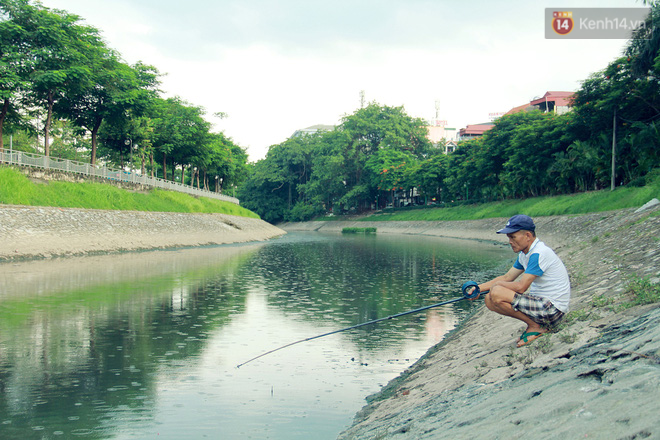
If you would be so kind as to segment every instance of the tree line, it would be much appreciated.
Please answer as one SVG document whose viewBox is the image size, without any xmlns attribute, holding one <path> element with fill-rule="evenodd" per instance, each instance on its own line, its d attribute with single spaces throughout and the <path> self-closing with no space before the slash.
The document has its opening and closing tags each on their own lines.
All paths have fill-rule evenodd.
<svg viewBox="0 0 660 440">
<path fill-rule="evenodd" d="M 327 212 L 348 212 L 388 206 L 397 196 L 418 194 L 422 200 L 439 202 L 495 200 L 582 191 L 633 184 L 641 185 L 658 174 L 660 133 L 657 120 L 660 112 L 660 34 L 653 25 L 660 19 L 659 7 L 652 3 L 646 27 L 636 31 L 621 57 L 583 81 L 574 97 L 571 112 L 560 115 L 532 110 L 504 116 L 480 139 L 460 142 L 455 152 L 446 154 L 428 141 L 424 120 L 409 116 L 403 107 L 389 107 L 373 102 L 347 116 L 331 131 L 296 137 L 270 147 L 266 158 L 248 166 L 246 152 L 223 133 L 211 133 L 211 124 L 204 119 L 204 109 L 179 99 L 161 97 L 159 70 L 143 63 L 126 64 L 117 52 L 107 47 L 98 30 L 83 23 L 80 17 L 61 10 L 51 10 L 32 0 L 0 0 L 0 152 L 9 133 L 15 150 L 36 151 L 95 164 L 98 158 L 121 167 L 141 168 L 141 172 L 218 191 L 238 184 L 240 203 L 271 222 L 308 219 Z M 38 148 L 34 140 L 37 133 L 44 144 Z"/>
<path fill-rule="evenodd" d="M 237 185 L 245 179 L 248 170 L 247 153 L 224 134 L 211 132 L 211 124 L 204 119 L 205 110 L 176 97 L 163 98 L 159 89 L 161 75 L 156 68 L 139 62 L 132 66 L 122 61 L 120 54 L 106 45 L 97 29 L 84 23 L 80 17 L 63 10 L 50 9 L 33 0 L 0 0 L 0 152 L 4 151 L 7 135 L 11 135 L 12 149 L 42 153 L 96 164 L 98 158 L 121 167 L 141 168 L 141 173 L 191 184 L 217 191 Z"/>
<path fill-rule="evenodd" d="M 583 81 L 573 100 L 570 112 L 562 114 L 544 113 L 539 110 L 525 111 L 503 116 L 481 138 L 459 142 L 456 150 L 448 155 L 428 141 L 424 121 L 408 116 L 403 107 L 387 107 L 374 102 L 345 117 L 334 130 L 292 138 L 269 149 L 266 157 L 255 164 L 249 177 L 239 190 L 241 204 L 271 222 L 306 220 L 329 212 L 340 213 L 387 207 L 396 195 L 410 197 L 414 189 L 424 201 L 434 200 L 440 203 L 464 201 L 489 201 L 571 193 L 627 185 L 643 185 L 660 176 L 660 33 L 653 23 L 660 23 L 660 7 L 653 3 L 645 27 L 635 32 L 621 56 Z"/>
</svg>

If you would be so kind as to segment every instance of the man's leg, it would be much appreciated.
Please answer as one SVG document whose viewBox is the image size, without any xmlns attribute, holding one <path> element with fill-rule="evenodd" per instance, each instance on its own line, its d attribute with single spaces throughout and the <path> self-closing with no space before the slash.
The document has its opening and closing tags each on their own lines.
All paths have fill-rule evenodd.
<svg viewBox="0 0 660 440">
<path fill-rule="evenodd" d="M 494 286 L 485 298 L 485 304 L 490 310 L 505 316 L 509 316 L 524 322 L 527 326 L 526 332 L 533 332 L 544 333 L 548 331 L 530 318 L 530 317 L 523 313 L 512 308 L 515 292 L 502 286 Z"/>
</svg>

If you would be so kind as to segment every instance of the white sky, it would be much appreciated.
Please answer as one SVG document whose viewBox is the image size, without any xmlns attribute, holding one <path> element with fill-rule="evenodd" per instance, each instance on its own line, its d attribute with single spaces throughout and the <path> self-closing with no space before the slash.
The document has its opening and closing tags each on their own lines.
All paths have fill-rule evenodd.
<svg viewBox="0 0 660 440">
<path fill-rule="evenodd" d="M 204 107 L 216 131 L 222 131 L 247 150 L 251 161 L 264 158 L 269 146 L 285 141 L 295 130 L 317 124 L 338 124 L 342 116 L 353 113 L 360 106 L 360 91 L 364 89 L 366 101 L 392 106 L 403 105 L 410 116 L 433 119 L 438 100 L 440 117 L 456 129 L 472 123 L 488 122 L 490 113 L 505 112 L 551 90 L 575 91 L 590 74 L 603 68 L 621 54 L 626 40 L 545 40 L 544 8 L 563 10 L 580 7 L 642 7 L 640 0 L 497 1 L 399 0 L 42 0 L 42 5 L 76 14 L 101 31 L 109 47 L 117 50 L 130 65 L 140 60 L 155 67 L 164 75 L 161 87 L 166 96 L 178 96 L 192 104 Z M 228 118 L 220 120 L 211 116 L 215 112 L 227 112 Z"/>
</svg>

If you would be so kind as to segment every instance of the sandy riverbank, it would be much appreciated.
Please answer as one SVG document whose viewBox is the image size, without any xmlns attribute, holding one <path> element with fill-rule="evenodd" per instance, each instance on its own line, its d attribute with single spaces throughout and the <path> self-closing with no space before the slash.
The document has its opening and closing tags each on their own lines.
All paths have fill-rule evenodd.
<svg viewBox="0 0 660 440">
<path fill-rule="evenodd" d="M 0 261 L 36 259 L 55 257 L 93 255 L 130 251 L 261 241 L 284 235 L 284 231 L 262 220 L 221 214 L 191 214 L 129 211 L 117 211 L 0 205 Z"/>
<path fill-rule="evenodd" d="M 655 305 L 637 307 L 616 313 L 603 303 L 625 301 L 626 287 L 633 276 L 647 277 L 654 283 L 660 282 L 660 216 L 657 208 L 639 213 L 629 210 L 577 216 L 536 218 L 538 236 L 558 252 L 569 268 L 573 289 L 572 307 L 574 318 L 558 333 L 546 335 L 528 346 L 518 349 L 514 343 L 524 326 L 516 320 L 505 318 L 483 309 L 377 394 L 368 398 L 368 403 L 356 417 L 353 425 L 340 435 L 339 439 L 508 439 L 535 436 L 556 439 L 590 438 L 607 439 L 660 438 L 660 309 Z M 506 219 L 491 219 L 471 222 L 326 222 L 280 225 L 285 230 L 341 231 L 342 227 L 376 227 L 379 233 L 419 234 L 504 241 L 494 233 Z"/>
</svg>

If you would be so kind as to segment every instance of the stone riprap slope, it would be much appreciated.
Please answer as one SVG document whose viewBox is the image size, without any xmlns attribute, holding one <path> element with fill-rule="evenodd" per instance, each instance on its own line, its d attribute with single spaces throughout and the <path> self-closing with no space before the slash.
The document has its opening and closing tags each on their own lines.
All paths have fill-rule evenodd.
<svg viewBox="0 0 660 440">
<path fill-rule="evenodd" d="M 185 247 L 266 240 L 286 233 L 282 230 L 262 220 L 221 214 L 193 214 L 131 211 L 120 211 L 0 205 L 0 261 L 7 260 L 45 258 L 56 256 L 68 256 L 177 247 Z"/>
<path fill-rule="evenodd" d="M 368 398 L 368 404 L 356 416 L 353 426 L 340 434 L 339 439 L 507 439 L 537 437 L 556 439 L 578 438 L 621 439 L 660 438 L 660 312 L 657 305 L 639 306 L 623 310 L 613 307 L 629 299 L 625 291 L 631 280 L 645 277 L 652 283 L 660 283 L 660 216 L 657 207 L 646 211 L 625 210 L 576 216 L 557 216 L 536 218 L 538 236 L 554 248 L 564 261 L 570 273 L 573 290 L 572 312 L 560 332 L 545 335 L 527 346 L 515 349 L 515 341 L 525 327 L 519 321 L 500 316 L 483 308 L 378 394 Z M 505 218 L 466 222 L 335 222 L 279 225 L 284 229 L 340 232 L 343 227 L 377 227 L 377 233 L 419 234 L 487 240 L 507 241 L 494 233 L 506 222 Z"/>
</svg>

